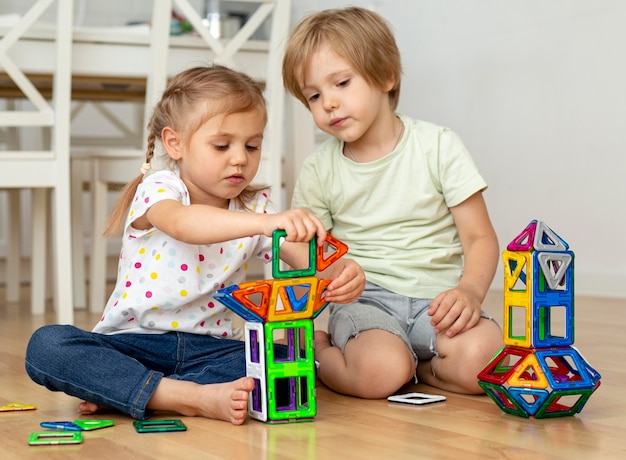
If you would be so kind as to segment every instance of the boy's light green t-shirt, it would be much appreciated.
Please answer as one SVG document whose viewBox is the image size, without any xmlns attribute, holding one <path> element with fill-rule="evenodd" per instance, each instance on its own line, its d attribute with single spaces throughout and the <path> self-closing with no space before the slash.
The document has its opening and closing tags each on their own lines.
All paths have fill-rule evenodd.
<svg viewBox="0 0 626 460">
<path fill-rule="evenodd" d="M 433 298 L 442 291 L 456 286 L 462 272 L 462 250 L 458 233 L 449 208 L 458 205 L 477 192 L 484 190 L 487 186 L 469 153 L 458 136 L 448 129 L 399 115 L 405 127 L 404 135 L 393 152 L 377 161 L 358 164 L 342 155 L 343 142 L 334 138 L 328 140 L 305 159 L 293 194 L 292 207 L 307 208 L 317 215 L 334 236 L 348 245 L 350 256 L 362 266 L 369 281 L 396 293 L 415 298 Z"/>
</svg>

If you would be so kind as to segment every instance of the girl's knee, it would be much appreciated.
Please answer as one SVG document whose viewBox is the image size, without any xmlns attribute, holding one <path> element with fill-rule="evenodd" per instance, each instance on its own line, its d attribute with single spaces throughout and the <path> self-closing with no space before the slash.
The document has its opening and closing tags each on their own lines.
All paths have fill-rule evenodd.
<svg viewBox="0 0 626 460">
<path fill-rule="evenodd" d="M 26 351 L 26 361 L 31 363 L 36 362 L 46 363 L 58 356 L 64 354 L 59 351 L 67 344 L 69 339 L 75 335 L 73 332 L 76 329 L 72 326 L 62 325 L 46 325 L 36 330 L 32 335 L 28 343 Z"/>
<path fill-rule="evenodd" d="M 32 334 L 30 338 L 28 343 L 26 352 L 27 356 L 35 352 L 45 351 L 50 345 L 53 345 L 52 337 L 56 335 L 54 331 L 59 327 L 56 325 L 48 325 L 39 328 Z"/>
</svg>

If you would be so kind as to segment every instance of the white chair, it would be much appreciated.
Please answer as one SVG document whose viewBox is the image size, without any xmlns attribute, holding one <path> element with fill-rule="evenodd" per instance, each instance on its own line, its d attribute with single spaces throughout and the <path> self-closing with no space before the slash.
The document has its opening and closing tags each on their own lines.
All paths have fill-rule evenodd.
<svg viewBox="0 0 626 460">
<path fill-rule="evenodd" d="M 21 278 L 20 274 L 21 260 L 20 210 L 19 206 L 20 202 L 20 190 L 16 188 L 6 190 L 6 203 L 8 209 L 6 215 L 7 221 L 5 239 L 7 243 L 5 248 L 6 254 L 6 267 L 5 274 L 6 296 L 7 302 L 17 302 L 20 298 L 20 290 Z M 0 126 L 0 143 L 4 146 L 4 150 L 19 150 L 19 131 L 17 127 L 13 126 Z M 9 99 L 5 101 L 5 110 L 16 110 L 15 100 Z"/>
<path fill-rule="evenodd" d="M 138 142 L 141 147 L 100 146 L 79 148 L 72 152 L 72 196 L 73 208 L 72 223 L 74 264 L 77 268 L 74 273 L 74 294 L 77 306 L 83 306 L 85 302 L 85 272 L 89 275 L 89 298 L 87 304 L 91 312 L 98 312 L 102 310 L 106 297 L 107 241 L 102 235 L 108 214 L 108 192 L 112 186 L 121 187 L 138 175 L 146 154 L 147 134 L 144 127 L 139 134 L 142 140 Z M 165 88 L 167 80 L 167 36 L 169 36 L 171 4 L 170 0 L 154 0 L 148 48 L 150 65 L 146 70 L 146 92 L 142 127 L 147 126 L 153 105 L 157 102 Z M 84 269 L 85 258 L 83 232 L 82 195 L 84 182 L 89 182 L 89 189 L 91 196 L 91 228 L 89 258 L 89 270 Z"/>
<path fill-rule="evenodd" d="M 202 14 L 195 9 L 189 0 L 154 0 L 151 42 L 152 69 L 148 75 L 147 84 L 144 127 L 146 126 L 153 107 L 160 97 L 165 85 L 168 75 L 203 62 L 219 62 L 262 77 L 267 81 L 266 92 L 269 111 L 268 132 L 264 141 L 264 158 L 260 181 L 272 187 L 279 208 L 282 184 L 281 165 L 284 130 L 283 126 L 284 98 L 280 65 L 289 24 L 290 10 L 290 0 L 250 0 L 244 3 L 259 3 L 258 7 L 245 24 L 232 39 L 222 41 L 213 37 L 203 22 Z M 145 157 L 145 149 L 124 149 L 103 147 L 89 150 L 80 157 L 92 162 L 91 171 L 92 208 L 93 212 L 89 278 L 89 311 L 100 311 L 104 305 L 106 288 L 106 242 L 100 235 L 108 213 L 107 202 L 107 192 L 109 185 L 129 181 L 137 175 Z M 193 60 L 178 64 L 168 73 L 168 58 L 180 57 L 170 47 L 178 38 L 184 41 L 185 37 L 169 38 L 169 13 L 175 6 L 190 23 L 205 44 L 198 48 L 198 53 Z M 265 69 L 261 72 L 252 72 L 244 62 L 238 62 L 237 54 L 251 39 L 253 35 L 268 19 L 272 21 Z M 84 263 L 82 241 L 74 239 L 74 264 Z M 80 234 L 80 221 L 76 215 L 73 219 L 74 234 Z M 76 275 L 80 276 L 85 270 L 76 270 Z M 75 285 L 85 281 L 76 279 Z M 144 147 L 147 140 L 144 134 Z"/>
<path fill-rule="evenodd" d="M 87 304 L 91 312 L 98 312 L 103 309 L 106 296 L 107 241 L 102 235 L 108 213 L 108 192 L 112 186 L 120 187 L 138 175 L 142 164 L 145 160 L 145 148 L 148 140 L 145 127 L 140 134 L 142 148 L 131 145 L 127 147 L 104 145 L 100 147 L 91 146 L 79 149 L 72 154 L 72 200 L 73 204 L 72 227 L 73 238 L 74 290 L 75 302 L 77 306 L 85 306 L 85 259 L 83 233 L 82 196 L 84 181 L 88 180 L 91 197 L 91 232 L 89 258 L 89 298 Z M 146 69 L 146 92 L 142 127 L 147 126 L 153 105 L 157 102 L 166 85 L 167 77 L 167 39 L 169 35 L 170 25 L 171 0 L 154 0 L 149 42 L 150 66 Z M 114 121 L 115 117 L 102 109 L 101 113 Z M 137 141 L 127 133 L 127 138 L 133 143 Z"/>
<path fill-rule="evenodd" d="M 71 86 L 71 64 L 73 0 L 33 0 L 32 5 L 0 39 L 0 71 L 4 72 L 19 89 L 32 108 L 19 104 L 0 112 L 0 126 L 20 128 L 42 128 L 51 132 L 50 140 L 40 149 L 28 149 L 21 145 L 0 152 L 0 187 L 4 189 L 32 189 L 33 237 L 31 288 L 31 311 L 35 314 L 44 314 L 46 293 L 47 241 L 48 190 L 52 190 L 52 226 L 54 295 L 58 323 L 73 323 L 73 315 L 70 219 L 70 194 L 69 133 Z M 54 55 L 37 56 L 37 61 L 33 67 L 32 57 L 20 51 L 20 44 L 28 40 L 30 29 L 45 13 L 55 17 L 54 38 Z M 37 71 L 47 64 L 53 80 L 51 103 L 47 100 L 31 81 L 28 73 Z M 14 209 L 8 212 L 14 224 L 16 213 Z M 9 266 L 8 271 L 17 271 L 20 267 Z M 19 229 L 11 225 L 10 235 Z M 16 241 L 9 241 L 9 245 L 16 249 Z M 10 262 L 15 263 L 15 256 L 11 255 Z"/>
</svg>

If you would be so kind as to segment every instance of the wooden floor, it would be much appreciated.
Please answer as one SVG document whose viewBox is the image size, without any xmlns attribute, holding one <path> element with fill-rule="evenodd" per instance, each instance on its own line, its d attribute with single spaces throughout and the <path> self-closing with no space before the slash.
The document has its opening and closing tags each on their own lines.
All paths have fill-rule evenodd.
<svg viewBox="0 0 626 460">
<path fill-rule="evenodd" d="M 576 347 L 602 376 L 602 385 L 592 396 L 579 415 L 559 418 L 527 419 L 503 413 L 488 396 L 462 396 L 443 392 L 421 384 L 407 386 L 406 390 L 447 395 L 447 402 L 418 407 L 391 403 L 384 400 L 362 400 L 338 395 L 317 384 L 318 414 L 314 422 L 279 425 L 269 425 L 253 420 L 237 427 L 224 422 L 195 418 L 182 418 L 189 431 L 178 433 L 136 434 L 129 416 L 117 414 L 99 417 L 115 419 L 115 427 L 85 433 L 83 443 L 75 446 L 52 446 L 28 447 L 28 434 L 39 430 L 40 421 L 75 420 L 77 400 L 64 394 L 52 393 L 30 381 L 25 372 L 23 364 L 25 346 L 31 333 L 39 326 L 54 320 L 52 312 L 36 317 L 29 315 L 27 299 L 19 305 L 5 303 L 4 291 L 0 287 L 0 405 L 16 402 L 29 403 L 38 406 L 34 411 L 0 413 L 0 457 L 5 459 L 38 457 L 72 459 L 196 459 L 389 459 L 417 458 L 432 459 L 621 459 L 626 457 L 626 349 L 624 336 L 626 329 L 625 300 L 585 298 L 576 298 Z M 502 293 L 494 292 L 489 295 L 487 311 L 502 319 Z M 78 327 L 89 329 L 99 320 L 97 316 L 78 310 L 76 320 Z"/>
</svg>

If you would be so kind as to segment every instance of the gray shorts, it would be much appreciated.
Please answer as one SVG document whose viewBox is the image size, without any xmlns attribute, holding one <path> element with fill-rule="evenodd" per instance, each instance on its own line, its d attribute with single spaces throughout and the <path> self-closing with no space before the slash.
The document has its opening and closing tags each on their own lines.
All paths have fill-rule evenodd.
<svg viewBox="0 0 626 460">
<path fill-rule="evenodd" d="M 411 298 L 391 292 L 367 281 L 365 289 L 358 301 L 346 305 L 331 304 L 328 330 L 332 343 L 343 351 L 348 340 L 357 336 L 360 332 L 372 329 L 376 329 L 388 331 L 401 338 L 412 351 L 416 360 L 428 360 L 437 355 L 436 336 L 427 311 L 432 299 Z M 489 318 L 484 312 L 483 317 Z"/>
</svg>

